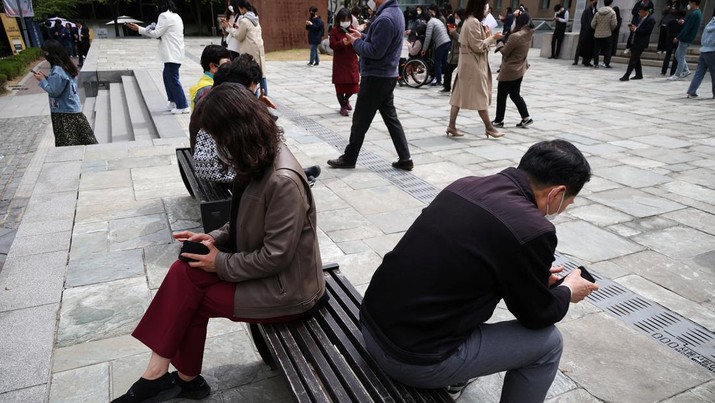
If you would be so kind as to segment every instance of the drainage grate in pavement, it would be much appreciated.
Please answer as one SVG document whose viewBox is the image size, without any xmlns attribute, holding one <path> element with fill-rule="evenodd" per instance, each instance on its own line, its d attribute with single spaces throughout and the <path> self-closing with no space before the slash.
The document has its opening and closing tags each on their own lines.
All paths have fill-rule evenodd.
<svg viewBox="0 0 715 403">
<path fill-rule="evenodd" d="M 358 163 L 374 172 L 415 198 L 427 204 L 431 202 L 439 192 L 433 185 L 407 172 L 393 168 L 390 162 L 386 161 L 375 154 L 368 151 L 362 150 L 358 159 Z M 341 150 L 345 148 L 347 142 L 333 131 L 319 124 L 312 119 L 297 112 L 286 106 L 281 105 L 277 108 L 281 114 L 309 133 L 318 137 L 325 142 Z"/>
<path fill-rule="evenodd" d="M 593 304 L 636 329 L 645 333 L 655 340 L 681 354 L 715 374 L 715 335 L 707 329 L 678 314 L 642 297 L 609 279 L 603 277 L 589 270 L 597 280 L 600 289 L 586 298 Z M 557 252 L 554 265 L 563 265 L 566 273 L 574 269 L 579 265 Z"/>
</svg>

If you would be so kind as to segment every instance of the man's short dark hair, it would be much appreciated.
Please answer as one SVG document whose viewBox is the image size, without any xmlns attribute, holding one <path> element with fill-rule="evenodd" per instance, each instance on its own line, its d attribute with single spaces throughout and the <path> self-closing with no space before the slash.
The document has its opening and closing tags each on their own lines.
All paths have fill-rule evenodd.
<svg viewBox="0 0 715 403">
<path fill-rule="evenodd" d="M 226 48 L 221 45 L 207 45 L 203 50 L 201 56 L 201 65 L 204 71 L 210 71 L 210 64 L 214 64 L 218 67 L 221 59 L 230 59 L 231 55 L 230 51 Z"/>
<path fill-rule="evenodd" d="M 318 9 L 316 6 L 310 6 L 309 10 L 310 12 L 314 12 L 317 13 Z"/>
<path fill-rule="evenodd" d="M 590 180 L 591 174 L 591 168 L 583 154 L 570 142 L 564 140 L 541 141 L 531 146 L 526 152 L 519 163 L 518 168 L 527 174 L 531 183 L 536 187 L 546 187 L 554 185 L 566 185 L 566 197 L 575 196 L 580 192 L 584 184 Z"/>
<path fill-rule="evenodd" d="M 690 0 L 690 2 L 694 3 L 699 6 L 700 6 L 701 2 L 701 0 Z"/>
<path fill-rule="evenodd" d="M 604 0 L 604 5 L 606 6 L 610 6 L 613 2 L 613 0 Z"/>
<path fill-rule="evenodd" d="M 553 9 L 555 11 L 553 12 L 557 12 L 562 8 L 561 4 L 556 4 Z"/>
<path fill-rule="evenodd" d="M 262 75 L 260 67 L 253 57 L 252 55 L 245 53 L 241 54 L 232 61 L 221 66 L 214 76 L 214 86 L 218 86 L 222 83 L 227 82 L 239 83 L 248 88 L 251 84 L 260 82 Z"/>
</svg>

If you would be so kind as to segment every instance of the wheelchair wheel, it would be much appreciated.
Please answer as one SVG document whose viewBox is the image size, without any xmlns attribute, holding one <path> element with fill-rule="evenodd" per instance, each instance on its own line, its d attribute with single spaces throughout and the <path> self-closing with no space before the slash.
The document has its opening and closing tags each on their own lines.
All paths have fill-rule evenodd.
<svg viewBox="0 0 715 403">
<path fill-rule="evenodd" d="M 407 61 L 403 67 L 402 76 L 403 79 L 408 86 L 414 88 L 418 88 L 425 84 L 429 76 L 429 69 L 427 64 L 421 59 L 416 58 Z"/>
</svg>

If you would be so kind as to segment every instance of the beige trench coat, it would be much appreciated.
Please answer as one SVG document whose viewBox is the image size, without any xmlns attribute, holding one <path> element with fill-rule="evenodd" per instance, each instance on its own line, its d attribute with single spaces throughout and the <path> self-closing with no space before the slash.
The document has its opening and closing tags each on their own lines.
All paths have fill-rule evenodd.
<svg viewBox="0 0 715 403">
<path fill-rule="evenodd" d="M 240 53 L 247 53 L 252 55 L 261 68 L 262 77 L 266 77 L 265 70 L 265 54 L 262 36 L 262 30 L 260 24 L 254 25 L 248 18 L 241 18 L 239 21 L 239 28 L 237 29 L 235 37 L 239 44 Z"/>
<path fill-rule="evenodd" d="M 458 75 L 450 101 L 450 105 L 471 110 L 487 110 L 491 102 L 492 88 L 492 75 L 489 65 L 488 58 L 489 46 L 496 41 L 491 37 L 487 37 L 481 22 L 471 15 L 463 24 L 459 39 L 460 43 L 458 69 Z"/>
</svg>

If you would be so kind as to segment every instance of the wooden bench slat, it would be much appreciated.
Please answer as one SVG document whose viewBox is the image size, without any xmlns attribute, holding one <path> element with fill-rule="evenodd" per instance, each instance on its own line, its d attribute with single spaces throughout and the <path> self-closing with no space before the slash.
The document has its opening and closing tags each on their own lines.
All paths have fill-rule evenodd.
<svg viewBox="0 0 715 403">
<path fill-rule="evenodd" d="M 306 327 L 306 322 L 302 322 L 289 325 L 292 335 L 299 346 L 304 356 L 311 364 L 314 372 L 326 387 L 328 393 L 335 402 L 344 402 L 355 401 L 349 392 L 346 390 L 340 377 L 346 375 L 335 371 L 332 365 L 330 365 L 324 354 L 318 342 L 318 345 Z M 309 319 L 308 322 L 315 320 Z"/>
<path fill-rule="evenodd" d="M 299 402 L 331 403 L 331 400 L 324 390 L 323 385 L 317 382 L 317 378 L 311 376 L 313 372 L 308 362 L 302 354 L 285 354 L 288 351 L 294 352 L 300 350 L 285 324 L 266 325 L 266 329 L 271 329 L 275 332 L 267 335 L 275 340 L 270 344 L 279 343 L 284 350 L 284 356 L 277 356 L 278 361 L 294 390 L 298 389 L 301 392 L 305 392 L 305 394 L 295 394 Z"/>
</svg>

